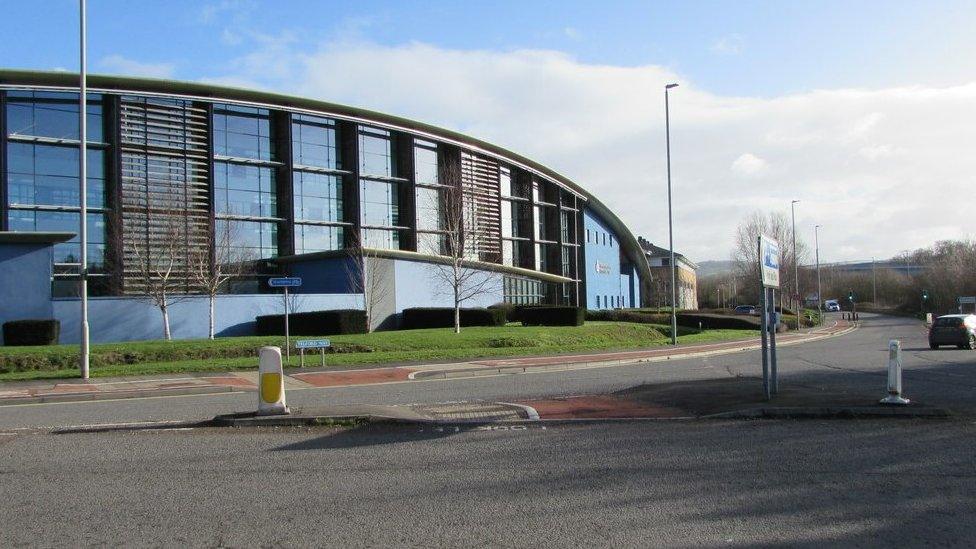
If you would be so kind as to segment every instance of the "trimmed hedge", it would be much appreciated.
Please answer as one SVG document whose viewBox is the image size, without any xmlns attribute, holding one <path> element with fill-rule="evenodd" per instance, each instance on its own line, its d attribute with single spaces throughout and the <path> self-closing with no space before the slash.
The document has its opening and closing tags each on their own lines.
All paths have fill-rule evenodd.
<svg viewBox="0 0 976 549">
<path fill-rule="evenodd" d="M 363 310 L 336 310 L 293 313 L 289 314 L 289 335 L 304 336 L 354 334 L 364 333 L 368 331 L 367 326 L 366 315 Z M 279 315 L 264 315 L 256 317 L 256 333 L 261 336 L 278 335 L 284 335 L 284 314 Z"/>
<path fill-rule="evenodd" d="M 53 319 L 27 319 L 4 322 L 3 327 L 3 339 L 4 345 L 11 346 L 54 345 L 58 343 L 60 331 L 60 321 Z"/>
<path fill-rule="evenodd" d="M 761 326 L 759 317 L 744 315 L 732 315 L 708 313 L 698 313 L 684 312 L 677 315 L 677 323 L 681 326 L 693 328 L 698 328 L 700 322 L 702 329 L 748 329 L 759 330 Z"/>
<path fill-rule="evenodd" d="M 634 310 L 587 310 L 585 314 L 586 320 L 593 321 L 603 321 L 628 322 L 650 324 L 663 324 L 670 325 L 670 314 L 642 312 Z"/>
<path fill-rule="evenodd" d="M 579 307 L 567 306 L 535 306 L 522 308 L 518 316 L 524 326 L 582 326 L 585 318 L 585 309 Z"/>
<path fill-rule="evenodd" d="M 401 329 L 418 329 L 454 327 L 454 308 L 443 307 L 441 308 L 411 308 L 403 310 L 402 315 Z M 476 326 L 504 326 L 506 322 L 506 310 L 501 308 L 461 308 L 459 314 L 461 327 Z"/>
</svg>

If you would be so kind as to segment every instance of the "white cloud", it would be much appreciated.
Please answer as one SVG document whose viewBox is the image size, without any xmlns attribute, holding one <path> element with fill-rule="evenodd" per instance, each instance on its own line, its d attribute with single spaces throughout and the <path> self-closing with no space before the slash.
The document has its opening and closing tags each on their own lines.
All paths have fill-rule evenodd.
<svg viewBox="0 0 976 549">
<path fill-rule="evenodd" d="M 564 35 L 568 38 L 572 40 L 579 40 L 581 37 L 581 33 L 576 28 L 572 27 L 565 27 L 563 30 Z"/>
<path fill-rule="evenodd" d="M 268 39 L 234 64 L 231 73 L 213 75 L 214 80 L 267 88 L 375 109 L 447 127 L 506 147 L 556 169 L 596 194 L 637 233 L 659 242 L 667 236 L 667 195 L 665 163 L 663 84 L 676 80 L 682 85 L 671 94 L 672 150 L 676 247 L 695 260 L 727 258 L 738 222 L 753 209 L 788 211 L 790 199 L 798 199 L 797 224 L 801 238 L 812 239 L 814 224 L 821 224 L 822 261 L 883 257 L 902 250 L 927 245 L 934 239 L 971 236 L 971 200 L 946 200 L 976 185 L 976 155 L 971 151 L 976 120 L 976 83 L 946 88 L 909 87 L 873 90 L 819 90 L 766 99 L 719 96 L 708 92 L 660 65 L 630 67 L 586 64 L 560 52 L 529 50 L 501 52 L 444 49 L 418 43 L 387 47 L 357 40 L 327 43 L 312 51 L 296 51 L 297 45 L 284 36 Z"/>
<path fill-rule="evenodd" d="M 146 63 L 133 60 L 123 57 L 122 55 L 114 54 L 102 58 L 98 63 L 98 69 L 103 72 L 119 74 L 130 76 L 141 76 L 159 78 L 171 78 L 175 70 L 175 64 L 171 63 Z"/>
<path fill-rule="evenodd" d="M 716 41 L 710 48 L 713 53 L 724 55 L 737 55 L 744 49 L 744 39 L 740 34 L 734 33 L 723 37 Z"/>
<path fill-rule="evenodd" d="M 766 161 L 750 153 L 744 153 L 735 159 L 731 165 L 731 170 L 737 174 L 748 177 L 759 175 L 767 171 L 769 166 Z"/>
</svg>

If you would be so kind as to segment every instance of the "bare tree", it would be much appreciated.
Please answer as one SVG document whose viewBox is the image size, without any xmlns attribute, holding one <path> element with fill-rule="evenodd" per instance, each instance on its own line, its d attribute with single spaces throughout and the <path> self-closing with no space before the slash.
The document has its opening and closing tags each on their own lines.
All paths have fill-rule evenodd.
<svg viewBox="0 0 976 549">
<path fill-rule="evenodd" d="M 188 253 L 189 275 L 195 289 L 208 296 L 209 306 L 209 321 L 208 336 L 211 340 L 215 338 L 215 307 L 217 295 L 224 290 L 228 282 L 253 270 L 254 255 L 243 248 L 235 245 L 237 233 L 232 222 L 226 222 L 221 225 L 212 223 L 214 237 L 207 245 L 191 247 Z"/>
<path fill-rule="evenodd" d="M 742 285 L 738 289 L 750 296 L 759 296 L 758 236 L 766 235 L 778 241 L 782 255 L 780 265 L 780 279 L 782 291 L 790 306 L 797 307 L 796 296 L 792 296 L 794 285 L 794 266 L 808 254 L 807 246 L 802 239 L 797 238 L 795 255 L 792 244 L 792 231 L 790 221 L 784 213 L 772 212 L 766 215 L 756 211 L 744 219 L 737 228 L 734 248 L 732 255 L 736 274 Z"/>
<path fill-rule="evenodd" d="M 184 238 L 186 231 L 183 220 L 175 216 L 162 215 L 154 221 L 154 239 L 134 239 L 127 243 L 141 287 L 141 293 L 159 309 L 162 316 L 164 339 L 172 340 L 169 318 L 169 306 L 175 301 L 181 298 L 181 292 L 185 292 L 183 272 L 186 266 L 186 245 Z"/>
<path fill-rule="evenodd" d="M 348 258 L 345 265 L 346 275 L 350 286 L 362 291 L 364 298 L 364 310 L 368 332 L 373 331 L 373 323 L 377 305 L 389 298 L 391 287 L 384 280 L 376 270 L 378 258 L 378 253 L 376 249 L 368 247 L 360 233 L 354 232 L 351 244 L 347 249 Z"/>
<path fill-rule="evenodd" d="M 460 309 L 464 303 L 476 297 L 491 292 L 494 280 L 489 261 L 483 261 L 482 252 L 490 247 L 493 236 L 486 223 L 480 216 L 474 193 L 465 193 L 463 179 L 460 166 L 449 163 L 442 166 L 439 174 L 441 186 L 435 204 L 426 205 L 428 211 L 437 212 L 441 228 L 440 232 L 427 234 L 435 237 L 426 239 L 421 251 L 434 255 L 444 256 L 445 261 L 433 264 L 431 268 L 434 278 L 449 288 L 454 310 L 454 333 L 460 333 Z"/>
</svg>

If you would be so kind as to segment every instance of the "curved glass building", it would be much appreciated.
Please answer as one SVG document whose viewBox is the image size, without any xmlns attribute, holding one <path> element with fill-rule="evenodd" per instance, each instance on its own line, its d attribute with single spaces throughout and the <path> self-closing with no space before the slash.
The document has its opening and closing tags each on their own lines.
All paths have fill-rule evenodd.
<svg viewBox="0 0 976 549">
<path fill-rule="evenodd" d="M 364 249 L 385 296 L 375 305 L 378 327 L 393 327 L 405 307 L 450 305 L 450 291 L 430 272 L 452 255 L 453 219 L 468 237 L 463 252 L 466 267 L 483 271 L 491 281 L 465 306 L 484 306 L 499 302 L 567 304 L 597 309 L 640 306 L 642 285 L 649 288 L 650 272 L 636 238 L 612 212 L 579 185 L 528 158 L 471 137 L 399 117 L 310 99 L 205 84 L 110 76 L 89 76 L 87 118 L 89 277 L 92 337 L 96 341 L 153 338 L 160 334 L 158 311 L 144 298 L 152 281 L 146 267 L 165 250 L 175 296 L 171 314 L 175 337 L 206 337 L 206 309 L 192 277 L 202 250 L 208 250 L 210 263 L 233 260 L 249 264 L 225 285 L 218 306 L 218 334 L 249 334 L 256 315 L 279 312 L 281 301 L 265 279 L 289 274 L 304 279 L 293 306 L 303 310 L 364 307 L 363 284 L 350 274 L 351 250 Z M 76 341 L 79 250 L 79 149 L 78 78 L 76 74 L 0 70 L 0 297 L 4 302 L 0 322 L 20 318 L 59 318 L 63 342 Z"/>
</svg>

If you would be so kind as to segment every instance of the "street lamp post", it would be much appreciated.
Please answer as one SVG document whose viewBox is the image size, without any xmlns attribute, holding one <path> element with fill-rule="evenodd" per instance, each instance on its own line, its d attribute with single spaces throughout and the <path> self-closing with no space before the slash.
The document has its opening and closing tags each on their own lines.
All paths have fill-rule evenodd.
<svg viewBox="0 0 976 549">
<path fill-rule="evenodd" d="M 822 304 L 821 281 L 820 272 L 819 249 L 819 238 L 818 231 L 821 225 L 815 225 L 815 247 L 816 263 L 817 285 L 818 313 L 821 326 L 823 325 L 823 309 Z"/>
<path fill-rule="evenodd" d="M 87 280 L 88 274 L 87 245 L 87 132 L 86 110 L 87 96 L 86 37 L 87 32 L 86 15 L 86 0 L 80 0 L 80 73 L 79 96 L 79 135 L 80 145 L 79 168 L 80 192 L 80 215 L 79 232 L 80 244 L 79 287 L 81 309 L 80 314 L 80 349 L 79 366 L 82 379 L 89 379 L 89 341 L 88 296 Z"/>
<path fill-rule="evenodd" d="M 669 90 L 678 86 L 677 82 L 665 85 L 666 130 L 667 170 L 668 196 L 669 238 L 670 263 L 671 277 L 671 313 L 672 335 L 672 345 L 677 345 L 676 301 L 676 271 L 673 235 L 672 198 L 671 173 L 670 144 L 669 111 Z"/>
<path fill-rule="evenodd" d="M 796 308 L 797 324 L 797 329 L 799 332 L 800 326 L 800 299 L 798 271 L 798 261 L 796 243 L 795 214 L 795 204 L 801 202 L 798 200 L 792 200 L 791 203 L 792 225 L 792 244 L 793 250 L 794 272 L 795 297 L 796 301 L 793 306 Z"/>
</svg>

